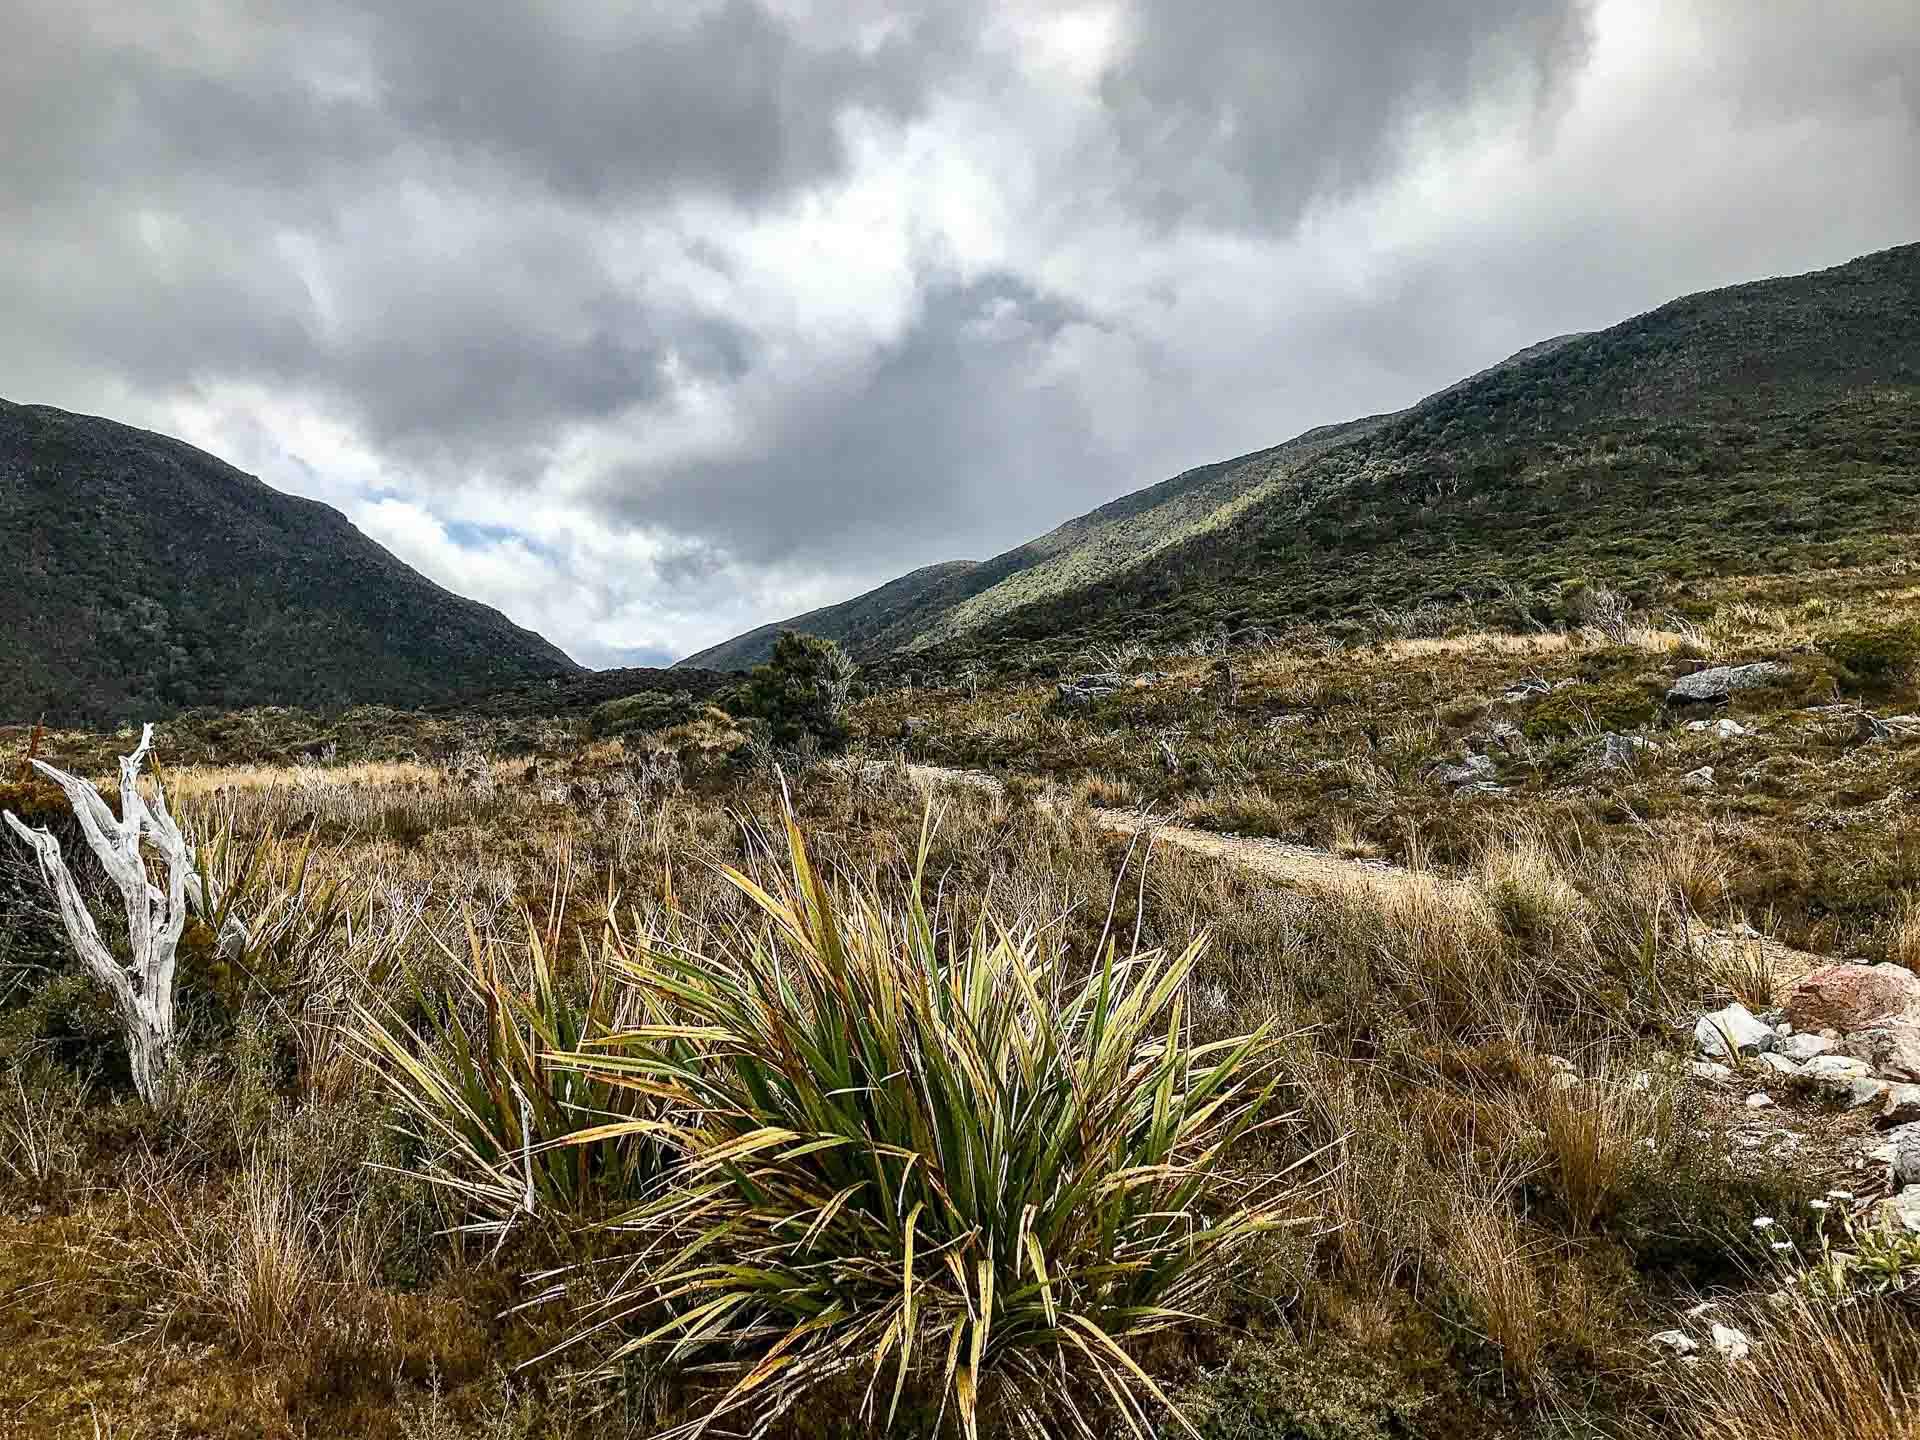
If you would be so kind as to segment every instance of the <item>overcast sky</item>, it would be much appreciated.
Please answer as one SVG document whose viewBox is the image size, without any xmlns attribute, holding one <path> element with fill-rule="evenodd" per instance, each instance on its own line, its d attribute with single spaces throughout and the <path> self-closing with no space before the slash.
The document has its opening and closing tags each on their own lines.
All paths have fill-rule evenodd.
<svg viewBox="0 0 1920 1440">
<path fill-rule="evenodd" d="M 936 560 L 989 556 L 1120 493 L 1323 423 L 1399 406 L 1544 336 L 1608 324 L 1689 290 L 1815 268 L 1920 237 L 1920 6 L 1913 0 L 973 0 L 523 0 L 0 0 L 0 397 L 102 414 L 183 436 L 284 489 L 326 500 L 435 580 L 501 608 L 591 665 L 658 662 Z"/>
</svg>

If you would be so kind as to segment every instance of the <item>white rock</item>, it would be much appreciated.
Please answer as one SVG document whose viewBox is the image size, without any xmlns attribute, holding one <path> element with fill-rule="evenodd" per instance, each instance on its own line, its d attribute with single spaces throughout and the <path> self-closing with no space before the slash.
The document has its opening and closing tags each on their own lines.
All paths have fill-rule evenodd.
<svg viewBox="0 0 1920 1440">
<path fill-rule="evenodd" d="M 1755 1092 L 1747 1096 L 1745 1103 L 1748 1109 L 1760 1109 L 1772 1107 L 1774 1103 L 1769 1095 L 1764 1092 Z"/>
<path fill-rule="evenodd" d="M 1820 1035 L 1801 1032 L 1787 1036 L 1779 1046 L 1779 1053 L 1796 1063 L 1803 1063 L 1831 1052 L 1836 1048 L 1836 1040 Z"/>
<path fill-rule="evenodd" d="M 1576 1073 L 1577 1067 L 1567 1058 L 1557 1055 L 1550 1054 L 1545 1057 L 1547 1065 L 1555 1071 L 1566 1073 Z"/>
<path fill-rule="evenodd" d="M 1880 1105 L 1884 1103 L 1892 1087 L 1888 1081 L 1870 1077 L 1837 1078 L 1822 1082 L 1838 1094 L 1834 1095 L 1846 1108 L 1856 1109 L 1871 1105 Z"/>
<path fill-rule="evenodd" d="M 1803 1073 L 1810 1077 L 1822 1079 L 1843 1080 L 1865 1079 L 1870 1077 L 1870 1069 L 1865 1061 L 1849 1056 L 1828 1053 L 1819 1055 L 1807 1061 L 1803 1067 Z"/>
<path fill-rule="evenodd" d="M 1652 1087 L 1652 1076 L 1650 1072 L 1644 1071 L 1636 1071 L 1629 1078 L 1627 1085 L 1630 1090 L 1640 1092 L 1650 1091 Z"/>
<path fill-rule="evenodd" d="M 1687 773 L 1682 780 L 1684 786 L 1694 789 L 1710 789 L 1715 787 L 1715 769 L 1710 766 L 1702 766 L 1695 770 Z"/>
<path fill-rule="evenodd" d="M 1684 1313 L 1686 1319 L 1697 1320 L 1703 1317 L 1710 1311 L 1717 1308 L 1718 1302 L 1709 1300 L 1698 1303 Z"/>
<path fill-rule="evenodd" d="M 1795 1061 L 1780 1052 L 1763 1052 L 1759 1057 L 1761 1064 L 1774 1072 L 1790 1076 L 1799 1074 L 1801 1066 Z"/>
<path fill-rule="evenodd" d="M 1578 1089 L 1582 1083 L 1581 1078 L 1576 1074 L 1565 1072 L 1555 1072 L 1550 1082 L 1551 1088 L 1557 1091 L 1567 1091 Z"/>
<path fill-rule="evenodd" d="M 1709 1058 L 1731 1059 L 1728 1049 L 1729 1039 L 1736 1053 L 1756 1053 L 1771 1046 L 1775 1037 L 1770 1027 L 1759 1020 L 1742 1004 L 1735 1002 L 1720 1010 L 1703 1015 L 1697 1020 L 1694 1033 L 1696 1045 Z"/>
<path fill-rule="evenodd" d="M 1715 1350 L 1729 1362 L 1738 1362 L 1747 1358 L 1752 1352 L 1752 1343 L 1747 1335 L 1737 1328 L 1715 1323 L 1711 1329 L 1711 1337 Z"/>
<path fill-rule="evenodd" d="M 1882 1199 L 1875 1208 L 1874 1214 L 1882 1225 L 1907 1234 L 1920 1234 L 1920 1187 L 1911 1187 L 1893 1196 Z"/>
<path fill-rule="evenodd" d="M 1699 1060 L 1690 1063 L 1689 1070 L 1693 1077 L 1704 1082 L 1716 1082 L 1730 1077 L 1733 1072 L 1729 1066 L 1713 1061 Z"/>
<path fill-rule="evenodd" d="M 1692 1354 L 1698 1350 L 1698 1343 L 1679 1329 L 1671 1329 L 1654 1334 L 1649 1338 L 1651 1343 L 1675 1355 L 1683 1356 Z"/>
</svg>

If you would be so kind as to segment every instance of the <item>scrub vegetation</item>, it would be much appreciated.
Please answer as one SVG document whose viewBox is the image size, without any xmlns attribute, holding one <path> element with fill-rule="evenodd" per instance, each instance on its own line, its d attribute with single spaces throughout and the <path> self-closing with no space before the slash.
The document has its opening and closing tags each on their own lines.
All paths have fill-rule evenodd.
<svg viewBox="0 0 1920 1440">
<path fill-rule="evenodd" d="M 1913 962 L 1920 748 L 1897 722 L 1920 702 L 1895 636 L 1920 617 L 1913 574 L 1884 565 L 1701 586 L 1686 612 L 1605 605 L 1517 626 L 1483 609 L 1381 614 L 1366 633 L 1305 625 L 1251 644 L 1087 650 L 1069 670 L 1121 678 L 1082 705 L 1031 678 L 852 676 L 818 644 L 785 645 L 794 672 L 709 698 L 538 710 L 536 693 L 475 710 L 195 713 L 157 730 L 153 781 L 261 946 L 237 952 L 199 918 L 180 935 L 178 1083 L 161 1106 L 140 1101 L 114 1014 L 79 965 L 26 849 L 0 856 L 0 1418 L 19 1435 L 543 1437 L 759 1432 L 783 1436 L 1125 1433 L 1227 1437 L 1900 1435 L 1915 1423 L 1912 1246 L 1829 1236 L 1812 1204 L 1833 1189 L 1870 1198 L 1856 1161 L 1868 1120 L 1780 1086 L 1758 1145 L 1743 1083 L 1703 1085 L 1689 1072 L 1694 1015 L 1734 997 L 1770 1004 L 1807 955 Z M 62 792 L 22 763 L 28 752 L 97 781 L 108 804 L 131 733 L 0 731 L 0 805 L 57 836 L 111 948 L 126 941 Z M 1708 1299 L 1754 1339 L 1754 1359 L 1680 1365 L 1647 1341 Z M 1668 704 L 1672 682 L 1705 666 L 1765 660 L 1786 672 L 1717 706 Z M 1221 842 L 1207 855 L 1116 820 L 1147 806 Z M 1236 862 L 1235 846 L 1286 841 L 1318 858 L 1297 877 Z M 1471 755 L 1492 762 L 1468 785 L 1442 775 Z"/>
</svg>

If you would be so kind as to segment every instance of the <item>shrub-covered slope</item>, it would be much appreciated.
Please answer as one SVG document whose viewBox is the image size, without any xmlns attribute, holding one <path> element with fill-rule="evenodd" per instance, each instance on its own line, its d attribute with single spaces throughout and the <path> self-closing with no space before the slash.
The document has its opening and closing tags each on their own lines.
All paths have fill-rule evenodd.
<svg viewBox="0 0 1920 1440">
<path fill-rule="evenodd" d="M 0 539 L 13 571 L 0 596 L 0 719 L 117 720 L 200 705 L 420 703 L 580 670 L 560 649 L 488 607 L 445 590 L 402 563 L 327 505 L 281 493 L 183 442 L 102 419 L 0 401 Z"/>
<path fill-rule="evenodd" d="M 1168 639 L 1447 600 L 1596 573 L 1645 589 L 1715 574 L 1768 572 L 1894 556 L 1920 522 L 1920 245 L 1908 245 L 1810 275 L 1763 281 L 1687 297 L 1601 332 L 1546 340 L 1397 414 L 1313 430 L 1282 447 L 1196 470 L 1124 498 L 965 573 L 958 594 L 937 593 L 851 645 L 867 658 L 898 650 L 999 653 L 1127 638 Z"/>
</svg>

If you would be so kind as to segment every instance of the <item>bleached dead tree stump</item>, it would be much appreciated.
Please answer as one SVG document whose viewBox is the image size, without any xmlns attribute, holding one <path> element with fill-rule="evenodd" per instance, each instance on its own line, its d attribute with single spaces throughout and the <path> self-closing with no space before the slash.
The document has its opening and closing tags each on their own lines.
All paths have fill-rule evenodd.
<svg viewBox="0 0 1920 1440">
<path fill-rule="evenodd" d="M 63 856 L 58 840 L 45 828 L 31 829 L 9 810 L 3 818 L 36 853 L 43 878 L 56 899 L 69 938 L 87 972 L 104 986 L 115 1003 L 126 1038 L 133 1077 L 138 1093 L 152 1107 L 169 1104 L 177 1077 L 174 984 L 177 948 L 187 919 L 189 898 L 200 890 L 192 849 L 170 813 L 159 787 L 151 808 L 138 790 L 138 775 L 151 749 L 153 726 L 148 723 L 134 752 L 120 760 L 121 815 L 117 818 L 93 784 L 36 759 L 33 767 L 61 787 L 72 805 L 88 844 L 122 894 L 128 921 L 129 957 L 123 962 L 106 945 Z M 150 882 L 142 842 L 156 851 L 165 872 L 165 890 Z"/>
</svg>

